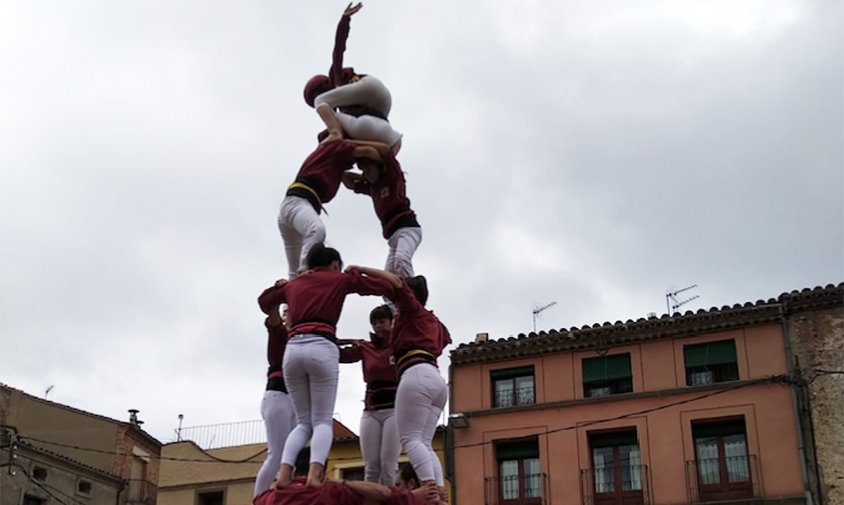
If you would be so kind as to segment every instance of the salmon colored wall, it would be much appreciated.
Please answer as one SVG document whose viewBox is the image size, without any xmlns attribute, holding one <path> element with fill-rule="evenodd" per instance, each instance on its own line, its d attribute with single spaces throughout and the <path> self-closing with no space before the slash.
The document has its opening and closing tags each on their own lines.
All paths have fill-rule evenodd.
<svg viewBox="0 0 844 505">
<path fill-rule="evenodd" d="M 458 366 L 453 369 L 454 412 L 468 413 L 470 428 L 454 429 L 456 500 L 459 505 L 484 503 L 484 478 L 496 476 L 498 471 L 493 442 L 526 435 L 538 434 L 541 471 L 548 475 L 549 503 L 578 505 L 582 504 L 580 470 L 592 467 L 587 435 L 594 431 L 636 427 L 643 465 L 649 466 L 650 503 L 683 503 L 689 501 L 686 462 L 695 459 L 691 428 L 692 420 L 744 416 L 749 454 L 755 455 L 759 490 L 762 497 L 802 496 L 803 490 L 791 394 L 788 387 L 780 384 L 763 383 L 723 392 L 715 387 L 685 388 L 683 345 L 728 339 L 735 339 L 740 380 L 756 378 L 787 372 L 779 325 L 767 325 L 754 328 L 684 338 L 647 342 L 610 349 L 610 354 L 630 352 L 634 394 L 583 400 L 581 359 L 596 356 L 595 351 L 566 353 L 512 361 Z M 526 366 L 535 366 L 537 404 L 534 408 L 491 410 L 491 370 Z M 642 411 L 628 418 L 591 424 L 592 420 L 609 419 Z M 643 411 L 685 400 L 689 402 L 649 412 Z M 635 394 L 663 390 L 663 395 Z"/>
</svg>

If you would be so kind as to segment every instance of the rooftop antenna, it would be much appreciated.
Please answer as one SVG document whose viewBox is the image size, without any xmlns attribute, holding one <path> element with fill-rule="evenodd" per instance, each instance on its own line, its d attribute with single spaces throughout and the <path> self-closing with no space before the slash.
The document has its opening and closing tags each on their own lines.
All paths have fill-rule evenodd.
<svg viewBox="0 0 844 505">
<path fill-rule="evenodd" d="M 179 425 L 176 431 L 176 441 L 178 442 L 182 441 L 181 433 L 184 416 L 183 414 L 178 414 Z"/>
<path fill-rule="evenodd" d="M 533 332 L 536 333 L 536 321 L 539 314 L 549 308 L 557 304 L 555 300 L 543 306 L 535 306 L 532 312 L 533 316 Z"/>
<path fill-rule="evenodd" d="M 695 295 L 689 298 L 682 300 L 678 300 L 677 295 L 697 287 L 697 283 L 692 285 L 678 290 L 666 292 L 666 303 L 668 314 L 672 315 L 682 306 L 700 297 L 699 295 Z"/>
<path fill-rule="evenodd" d="M 54 385 L 49 385 L 51 386 L 47 387 L 44 393 L 44 399 L 46 400 L 49 393 L 54 389 Z"/>
</svg>

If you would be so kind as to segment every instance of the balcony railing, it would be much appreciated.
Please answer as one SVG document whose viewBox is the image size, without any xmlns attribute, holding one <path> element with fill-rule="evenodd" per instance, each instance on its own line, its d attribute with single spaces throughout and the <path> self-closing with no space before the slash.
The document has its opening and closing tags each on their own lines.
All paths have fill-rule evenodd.
<svg viewBox="0 0 844 505">
<path fill-rule="evenodd" d="M 190 440 L 205 450 L 216 448 L 267 442 L 263 420 L 256 420 L 191 427 L 185 427 L 176 431 L 176 441 Z"/>
<path fill-rule="evenodd" d="M 484 505 L 548 505 L 548 490 L 547 475 L 542 473 L 519 476 L 494 477 L 485 479 Z"/>
<path fill-rule="evenodd" d="M 501 408 L 505 407 L 509 407 L 517 405 L 530 405 L 535 403 L 535 388 L 531 386 L 529 387 L 525 387 L 500 391 L 496 392 L 495 397 L 495 407 Z"/>
<path fill-rule="evenodd" d="M 128 504 L 134 504 L 155 505 L 157 498 L 157 486 L 148 481 L 133 479 L 127 480 L 127 487 L 124 489 L 125 497 L 124 503 Z"/>
<path fill-rule="evenodd" d="M 648 505 L 650 501 L 650 479 L 647 465 L 622 465 L 620 466 L 606 466 L 599 468 L 585 469 L 581 470 L 581 493 L 583 505 Z"/>
<path fill-rule="evenodd" d="M 686 461 L 690 503 L 700 503 L 714 501 L 747 498 L 760 498 L 759 491 L 758 468 L 755 455 L 744 456 L 713 458 Z"/>
</svg>

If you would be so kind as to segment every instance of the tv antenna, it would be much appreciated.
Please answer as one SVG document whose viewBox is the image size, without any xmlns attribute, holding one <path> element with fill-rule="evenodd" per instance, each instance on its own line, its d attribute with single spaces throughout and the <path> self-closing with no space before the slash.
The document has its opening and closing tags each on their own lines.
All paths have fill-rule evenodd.
<svg viewBox="0 0 844 505">
<path fill-rule="evenodd" d="M 536 333 L 536 321 L 539 314 L 549 308 L 557 304 L 555 300 L 543 306 L 535 306 L 532 312 L 533 316 L 533 332 Z"/>
<path fill-rule="evenodd" d="M 54 385 L 49 385 L 51 386 L 47 387 L 44 393 L 44 399 L 46 400 L 49 393 L 54 389 Z"/>
<path fill-rule="evenodd" d="M 672 315 L 682 306 L 700 297 L 698 294 L 682 300 L 678 299 L 677 295 L 690 290 L 696 288 L 698 284 L 693 284 L 693 285 L 677 290 L 666 292 L 666 303 L 668 314 Z"/>
</svg>

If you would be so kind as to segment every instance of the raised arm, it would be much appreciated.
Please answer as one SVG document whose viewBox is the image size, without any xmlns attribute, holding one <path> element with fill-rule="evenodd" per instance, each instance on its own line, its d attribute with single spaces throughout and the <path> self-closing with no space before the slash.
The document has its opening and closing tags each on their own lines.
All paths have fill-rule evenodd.
<svg viewBox="0 0 844 505">
<path fill-rule="evenodd" d="M 332 55 L 332 64 L 329 73 L 329 81 L 332 87 L 336 87 L 342 85 L 343 61 L 343 57 L 346 47 L 346 42 L 350 29 L 351 16 L 358 12 L 362 7 L 362 3 L 355 4 L 350 3 L 346 8 L 338 24 L 335 36 L 335 43 Z"/>
<path fill-rule="evenodd" d="M 267 315 L 269 320 L 268 323 L 272 326 L 277 326 L 282 323 L 281 316 L 278 311 L 280 304 L 286 301 L 284 290 L 283 288 L 287 281 L 284 279 L 279 279 L 274 285 L 264 290 L 257 300 L 261 311 Z"/>
<path fill-rule="evenodd" d="M 382 270 L 373 268 L 360 266 L 349 266 L 346 270 L 356 269 L 366 276 L 381 279 L 385 281 L 395 288 L 401 288 L 403 283 L 402 279 L 393 273 Z"/>
<path fill-rule="evenodd" d="M 347 139 L 347 141 L 358 146 L 355 152 L 356 157 L 364 157 L 378 161 L 383 161 L 391 157 L 392 155 L 391 147 L 385 143 L 377 141 L 363 140 Z M 360 149 L 367 154 L 358 154 L 358 149 Z"/>
</svg>

